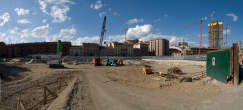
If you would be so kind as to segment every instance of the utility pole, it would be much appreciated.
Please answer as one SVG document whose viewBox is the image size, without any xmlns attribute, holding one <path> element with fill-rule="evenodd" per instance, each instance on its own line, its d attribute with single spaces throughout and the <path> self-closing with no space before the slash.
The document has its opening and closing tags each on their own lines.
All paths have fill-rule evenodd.
<svg viewBox="0 0 243 110">
<path fill-rule="evenodd" d="M 202 48 L 202 26 L 203 20 L 201 18 L 200 23 L 200 48 Z"/>
<path fill-rule="evenodd" d="M 200 50 L 202 47 L 202 26 L 203 20 L 201 18 L 200 23 L 200 43 L 199 54 L 200 56 Z"/>
</svg>

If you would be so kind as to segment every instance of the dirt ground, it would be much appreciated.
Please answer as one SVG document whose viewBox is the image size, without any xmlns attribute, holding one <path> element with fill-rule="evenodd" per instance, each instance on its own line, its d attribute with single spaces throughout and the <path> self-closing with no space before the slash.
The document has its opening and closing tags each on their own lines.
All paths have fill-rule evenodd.
<svg viewBox="0 0 243 110">
<path fill-rule="evenodd" d="M 57 89 L 55 84 L 47 86 L 52 90 L 56 92 L 59 96 L 55 99 L 50 101 L 45 105 L 41 104 L 35 109 L 48 110 L 107 110 L 159 110 L 163 109 L 168 110 L 179 110 L 183 109 L 190 110 L 224 109 L 229 108 L 233 108 L 237 109 L 241 107 L 240 103 L 243 98 L 243 94 L 240 94 L 243 90 L 242 86 L 236 87 L 228 86 L 214 80 L 210 80 L 210 78 L 204 78 L 190 82 L 181 82 L 177 79 L 166 81 L 165 77 L 160 77 L 158 73 L 167 73 L 168 68 L 174 67 L 178 67 L 182 70 L 183 74 L 179 76 L 187 77 L 197 73 L 204 72 L 206 71 L 205 62 L 183 61 L 179 61 L 137 60 L 129 60 L 124 61 L 125 65 L 116 67 L 103 66 L 95 67 L 91 64 L 65 65 L 66 69 L 51 69 L 45 64 L 27 64 L 13 65 L 25 70 L 18 73 L 20 76 L 12 77 L 11 80 L 2 81 L 2 98 L 10 94 L 30 86 L 35 86 L 36 82 L 42 84 L 54 81 L 61 76 L 68 84 L 67 86 L 63 86 L 61 89 Z M 21 96 L 25 106 L 30 107 L 42 99 L 43 91 L 39 85 L 38 87 L 21 92 Z M 3 99 L 2 103 L 0 103 L 0 110 L 8 110 L 15 109 L 17 101 L 18 94 L 16 94 L 7 99 Z M 144 75 L 141 68 L 145 65 L 150 65 L 155 73 L 150 75 Z"/>
</svg>

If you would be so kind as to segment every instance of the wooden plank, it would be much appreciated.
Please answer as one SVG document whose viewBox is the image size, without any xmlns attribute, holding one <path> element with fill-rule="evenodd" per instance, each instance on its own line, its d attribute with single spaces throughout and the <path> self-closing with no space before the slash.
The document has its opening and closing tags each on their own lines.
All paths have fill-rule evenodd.
<svg viewBox="0 0 243 110">
<path fill-rule="evenodd" d="M 38 102 L 38 103 L 27 109 L 28 110 L 32 110 L 38 106 L 39 105 L 43 103 L 44 99 Z M 50 101 L 55 99 L 55 97 L 49 99 L 47 98 L 46 102 Z"/>
<path fill-rule="evenodd" d="M 57 81 L 57 87 L 60 91 L 61 87 L 61 78 L 58 78 Z"/>
<path fill-rule="evenodd" d="M 15 110 L 26 110 L 22 102 L 20 97 L 18 97 L 17 101 L 18 99 L 17 105 L 17 109 Z"/>
<path fill-rule="evenodd" d="M 43 98 L 44 96 L 43 102 L 44 106 L 47 102 L 47 96 L 46 87 L 44 87 L 44 94 Z"/>
<path fill-rule="evenodd" d="M 20 101 L 20 106 L 22 110 L 26 110 L 21 100 Z"/>
<path fill-rule="evenodd" d="M 52 96 L 57 97 L 59 96 L 54 92 L 53 92 L 49 89 L 46 87 L 45 86 L 45 90 L 49 92 Z"/>
<path fill-rule="evenodd" d="M 230 74 L 232 77 L 234 72 L 233 69 L 233 64 L 234 64 L 233 60 L 234 56 L 233 51 L 233 47 L 231 47 L 230 54 Z"/>
<path fill-rule="evenodd" d="M 233 46 L 233 56 L 234 54 L 233 60 L 234 64 L 233 62 L 233 72 L 234 74 L 233 73 L 234 77 L 234 85 L 239 85 L 239 61 L 238 63 L 239 59 L 239 47 L 237 43 L 234 43 Z"/>
</svg>

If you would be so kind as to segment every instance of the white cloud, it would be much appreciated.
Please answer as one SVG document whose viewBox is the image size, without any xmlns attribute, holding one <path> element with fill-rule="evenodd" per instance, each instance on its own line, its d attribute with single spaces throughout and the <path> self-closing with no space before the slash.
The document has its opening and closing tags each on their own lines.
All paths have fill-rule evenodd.
<svg viewBox="0 0 243 110">
<path fill-rule="evenodd" d="M 203 32 L 202 37 L 208 37 L 208 34 L 204 33 Z M 197 37 L 200 37 L 200 34 L 198 34 Z"/>
<path fill-rule="evenodd" d="M 60 40 L 67 41 L 71 41 L 74 37 L 75 34 L 76 36 L 77 30 L 73 27 L 71 28 L 60 29 L 59 33 L 52 35 L 49 40 L 54 41 Z"/>
<path fill-rule="evenodd" d="M 165 14 L 162 16 L 167 17 L 168 17 L 168 14 Z"/>
<path fill-rule="evenodd" d="M 48 7 L 46 6 L 51 5 L 60 5 L 65 6 L 65 4 L 70 3 L 74 3 L 69 0 L 38 0 L 40 7 L 40 9 L 43 13 L 48 14 L 49 14 L 47 10 Z"/>
<path fill-rule="evenodd" d="M 38 0 L 40 6 L 40 10 L 44 13 L 51 16 L 53 18 L 52 22 L 56 23 L 60 23 L 66 21 L 67 19 L 71 19 L 71 18 L 67 16 L 67 14 L 70 10 L 69 5 L 67 4 L 71 4 L 74 3 L 70 0 Z M 51 8 L 48 8 L 49 7 Z"/>
<path fill-rule="evenodd" d="M 29 14 L 30 11 L 27 9 L 19 8 L 15 8 L 15 12 L 19 15 L 18 16 L 26 15 Z"/>
<path fill-rule="evenodd" d="M 111 12 L 112 10 L 112 8 L 108 8 L 108 11 Z"/>
<path fill-rule="evenodd" d="M 156 19 L 152 22 L 158 22 L 162 20 L 159 18 L 157 19 Z"/>
<path fill-rule="evenodd" d="M 73 27 L 69 29 L 68 28 L 62 29 L 60 31 L 60 36 L 69 35 L 75 35 L 77 32 L 77 30 Z"/>
<path fill-rule="evenodd" d="M 77 38 L 73 37 L 77 34 L 77 30 L 74 27 L 61 29 L 60 30 L 58 33 L 54 34 L 50 34 L 49 31 L 49 24 L 46 25 L 40 26 L 38 26 L 31 30 L 29 29 L 21 29 L 17 28 L 17 27 L 9 31 L 11 32 L 8 33 L 14 34 L 19 36 L 24 40 L 23 42 L 29 41 L 28 40 L 28 38 L 34 38 L 39 40 L 42 39 L 46 41 L 56 41 L 60 39 L 60 40 L 67 41 L 71 41 L 73 45 L 79 45 L 86 42 L 94 43 L 98 43 L 100 38 L 97 34 L 97 36 L 81 36 Z M 127 39 L 130 40 L 134 39 L 138 39 L 141 41 L 147 41 L 151 40 L 160 39 L 164 38 L 170 40 L 170 44 L 177 44 L 178 41 L 182 41 L 184 37 L 180 37 L 171 35 L 166 35 L 159 33 L 153 33 L 153 26 L 150 24 L 145 24 L 143 25 L 138 25 L 134 27 L 128 29 L 127 35 Z M 111 35 L 106 37 L 109 42 L 117 41 L 120 42 L 124 42 L 124 35 L 122 34 L 118 34 L 116 35 Z"/>
<path fill-rule="evenodd" d="M 67 13 L 70 9 L 68 8 L 70 7 L 64 6 L 64 8 L 59 8 L 59 7 L 55 5 L 53 6 L 52 6 L 50 15 L 53 17 L 53 22 L 59 23 L 62 22 L 66 21 L 67 17 L 68 19 Z"/>
<path fill-rule="evenodd" d="M 177 44 L 179 42 L 183 41 L 183 38 L 181 37 L 171 36 L 169 40 L 171 44 Z"/>
<path fill-rule="evenodd" d="M 78 37 L 77 39 L 73 40 L 72 41 L 72 45 L 81 45 L 83 43 L 88 43 L 86 42 L 91 43 L 98 43 L 100 38 L 98 37 L 100 36 L 86 36 L 84 37 Z"/>
<path fill-rule="evenodd" d="M 35 27 L 31 32 L 32 37 L 39 38 L 48 38 L 49 28 L 49 24 L 41 26 L 38 27 Z"/>
<path fill-rule="evenodd" d="M 14 36 L 9 36 L 5 33 L 4 32 L 0 32 L 0 40 L 5 43 L 10 44 L 16 43 L 20 41 L 20 38 L 12 37 Z"/>
<path fill-rule="evenodd" d="M 183 37 L 179 37 L 170 35 L 165 35 L 158 33 L 153 33 L 152 30 L 153 28 L 151 24 L 147 24 L 143 25 L 138 25 L 132 28 L 129 28 L 127 34 L 127 38 L 128 40 L 139 39 L 141 41 L 148 41 L 153 40 L 160 39 L 164 38 L 170 40 L 170 43 L 173 44 L 177 44 L 178 42 L 183 40 Z M 99 43 L 99 36 L 86 36 L 84 37 L 80 37 L 75 40 L 72 41 L 72 44 L 79 45 L 85 42 Z M 111 35 L 107 37 L 108 43 L 111 42 L 124 42 L 124 36 L 123 34 L 120 34 L 116 35 Z"/>
<path fill-rule="evenodd" d="M 230 35 L 231 33 L 231 29 L 229 29 L 225 30 L 227 29 L 223 29 L 223 33 L 225 36 L 227 32 L 227 35 Z"/>
<path fill-rule="evenodd" d="M 142 22 L 145 20 L 143 19 L 139 19 L 136 18 L 128 20 L 127 24 L 129 24 L 129 25 L 137 23 Z"/>
<path fill-rule="evenodd" d="M 9 30 L 9 33 L 16 36 L 16 38 L 19 38 L 26 42 L 30 38 L 33 40 L 31 41 L 35 40 L 39 41 L 40 40 L 49 41 L 47 42 L 52 41 L 62 40 L 65 41 L 75 41 L 74 36 L 76 35 L 77 31 L 74 27 L 70 28 L 59 29 L 61 30 L 58 33 L 54 34 L 50 34 L 49 31 L 49 24 L 45 25 L 36 27 L 31 30 L 32 29 L 21 29 L 17 27 L 13 28 L 14 29 Z M 1 33 L 0 35 L 1 37 Z M 18 40 L 17 42 L 19 42 Z"/>
<path fill-rule="evenodd" d="M 92 3 L 90 6 L 90 8 L 97 10 L 101 8 L 102 8 L 103 4 L 102 6 L 102 1 L 101 0 L 97 0 L 95 4 Z"/>
<path fill-rule="evenodd" d="M 113 16 L 119 16 L 121 15 L 117 12 L 113 12 L 113 14 L 112 12 Z"/>
<path fill-rule="evenodd" d="M 10 17 L 9 13 L 5 12 L 1 17 L 0 15 L 0 26 L 3 26 L 9 21 Z"/>
<path fill-rule="evenodd" d="M 47 21 L 47 19 L 43 19 L 42 22 L 42 23 L 46 23 Z"/>
<path fill-rule="evenodd" d="M 47 6 L 47 2 L 44 0 L 38 0 L 39 3 L 41 7 L 40 8 L 40 9 L 43 13 L 48 14 L 47 9 L 46 11 Z"/>
<path fill-rule="evenodd" d="M 53 4 L 62 5 L 68 3 L 74 3 L 69 0 L 46 0 L 47 3 Z"/>
<path fill-rule="evenodd" d="M 238 16 L 236 14 L 232 13 L 229 13 L 224 15 L 232 17 L 232 19 L 234 22 L 238 21 Z"/>
<path fill-rule="evenodd" d="M 16 21 L 18 22 L 16 23 L 23 24 L 31 24 L 31 22 L 27 19 L 21 19 Z"/>
<path fill-rule="evenodd" d="M 6 33 L 0 33 L 0 41 L 5 41 L 6 35 Z"/>
<path fill-rule="evenodd" d="M 214 9 L 210 14 L 211 21 L 212 20 L 214 20 L 214 16 L 216 12 Z"/>
<path fill-rule="evenodd" d="M 9 31 L 9 33 L 14 34 L 20 36 L 20 38 L 25 38 L 30 36 L 30 32 L 29 29 L 20 29 L 17 27 L 14 28 Z"/>
<path fill-rule="evenodd" d="M 100 12 L 99 15 L 100 19 L 101 18 L 106 15 L 106 12 Z"/>
<path fill-rule="evenodd" d="M 127 34 L 127 39 L 139 39 L 141 41 L 148 41 L 153 40 L 160 39 L 164 38 L 169 40 L 171 44 L 176 44 L 178 42 L 183 40 L 183 37 L 181 37 L 170 35 L 166 35 L 159 33 L 154 33 L 152 32 L 153 28 L 154 27 L 150 24 L 147 24 L 143 25 L 137 25 L 137 26 L 133 28 L 129 28 Z"/>
<path fill-rule="evenodd" d="M 146 24 L 141 26 L 139 25 L 138 25 L 134 28 L 129 28 L 127 32 L 127 34 L 128 38 L 133 39 L 137 39 L 137 37 L 144 36 L 146 36 L 151 33 L 152 29 L 152 25 L 148 24 Z"/>
</svg>

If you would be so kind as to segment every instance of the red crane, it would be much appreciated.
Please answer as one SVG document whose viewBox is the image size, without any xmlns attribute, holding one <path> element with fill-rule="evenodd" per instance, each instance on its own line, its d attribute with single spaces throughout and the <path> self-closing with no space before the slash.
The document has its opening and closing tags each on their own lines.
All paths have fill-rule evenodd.
<svg viewBox="0 0 243 110">
<path fill-rule="evenodd" d="M 190 24 L 184 27 L 186 29 L 191 26 L 195 24 L 201 23 L 200 24 L 200 48 L 202 48 L 202 26 L 203 20 L 207 19 L 205 18 L 206 19 L 201 19 Z"/>
</svg>

